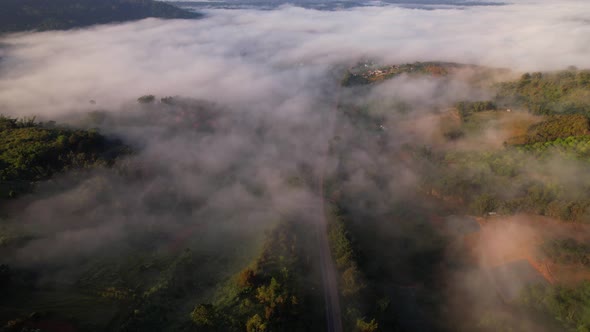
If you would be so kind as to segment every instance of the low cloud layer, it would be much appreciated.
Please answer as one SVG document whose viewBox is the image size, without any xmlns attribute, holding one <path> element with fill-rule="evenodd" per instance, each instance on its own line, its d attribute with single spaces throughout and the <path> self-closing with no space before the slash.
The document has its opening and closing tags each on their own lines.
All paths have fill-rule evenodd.
<svg viewBox="0 0 590 332">
<path fill-rule="evenodd" d="M 590 68 L 590 27 L 585 2 L 556 3 L 548 1 L 533 2 L 523 1 L 512 5 L 471 7 L 424 10 L 395 7 L 368 7 L 337 11 L 319 11 L 287 6 L 271 11 L 241 10 L 210 10 L 205 19 L 192 21 L 167 21 L 152 19 L 126 24 L 96 27 L 85 30 L 11 35 L 2 39 L 0 74 L 0 111 L 20 115 L 32 113 L 43 115 L 87 108 L 89 100 L 96 100 L 99 107 L 109 108 L 146 93 L 162 95 L 182 95 L 269 110 L 288 103 L 299 103 L 303 97 L 325 83 L 325 74 L 336 65 L 349 65 L 364 56 L 391 63 L 431 60 L 462 62 L 524 70 L 541 70 L 560 69 L 570 65 Z"/>
<path fill-rule="evenodd" d="M 2 39 L 0 70 L 0 112 L 18 116 L 34 114 L 43 118 L 71 120 L 70 112 L 110 109 L 113 122 L 98 124 L 102 131 L 119 136 L 141 149 L 130 159 L 131 167 L 149 172 L 137 183 L 123 176 L 98 172 L 64 187 L 63 193 L 33 200 L 20 218 L 40 236 L 14 257 L 36 264 L 58 260 L 80 243 L 89 243 L 88 250 L 72 252 L 73 262 L 103 249 L 106 243 L 125 242 L 127 237 L 147 224 L 170 235 L 194 224 L 232 225 L 235 218 L 267 224 L 282 214 L 291 214 L 317 202 L 317 194 L 289 183 L 295 175 L 317 176 L 316 172 L 331 172 L 332 160 L 323 168 L 327 142 L 346 149 L 351 177 L 343 186 L 352 193 L 363 193 L 384 209 L 397 194 L 414 185 L 416 175 L 393 154 L 381 154 L 383 145 L 392 150 L 409 141 L 430 137 L 441 120 L 428 112 L 464 99 L 487 98 L 489 92 L 474 88 L 461 80 L 400 77 L 366 91 L 338 88 L 344 69 L 362 58 L 390 63 L 437 60 L 507 67 L 519 70 L 549 70 L 571 65 L 590 66 L 588 56 L 590 26 L 579 19 L 585 5 L 577 1 L 558 7 L 547 2 L 523 3 L 510 5 L 424 10 L 395 7 L 369 7 L 338 11 L 319 11 L 287 6 L 271 11 L 241 10 L 211 10 L 203 20 L 149 20 L 125 24 L 102 26 L 75 31 L 13 34 Z M 217 103 L 188 106 L 218 111 L 215 132 L 208 135 L 195 133 L 183 106 L 147 106 L 148 111 L 132 103 L 138 96 L 148 93 L 185 96 Z M 338 133 L 330 132 L 330 113 L 338 102 L 370 106 L 388 130 L 378 139 L 344 120 L 338 119 Z M 398 103 L 413 105 L 419 119 L 393 111 Z M 41 253 L 37 248 L 55 240 L 60 243 Z"/>
<path fill-rule="evenodd" d="M 395 225 L 381 224 L 401 196 L 410 202 L 420 181 L 415 166 L 400 146 L 406 143 L 431 145 L 440 138 L 441 110 L 460 100 L 486 100 L 493 94 L 457 76 L 433 78 L 402 76 L 371 87 L 340 88 L 340 81 L 345 69 L 366 58 L 381 63 L 401 63 L 419 61 L 447 61 L 509 68 L 518 72 L 562 69 L 568 66 L 590 68 L 590 17 L 586 1 L 520 1 L 507 5 L 452 7 L 427 10 L 391 6 L 322 11 L 286 6 L 273 10 L 208 10 L 203 20 L 148 20 L 72 31 L 14 34 L 0 38 L 0 113 L 16 116 L 32 115 L 100 128 L 100 132 L 117 136 L 135 148 L 135 153 L 118 162 L 115 168 L 62 175 L 38 187 L 38 193 L 13 202 L 14 225 L 32 238 L 11 253 L 5 261 L 20 268 L 42 267 L 52 271 L 44 276 L 48 282 L 74 276 L 97 256 L 122 256 L 130 252 L 174 252 L 190 246 L 202 255 L 227 258 L 233 270 L 254 252 L 263 231 L 279 220 L 295 217 L 302 222 L 317 222 L 322 198 L 316 189 L 319 175 L 347 174 L 337 190 L 326 188 L 326 195 L 342 195 L 347 203 L 382 230 L 397 233 Z M 145 94 L 176 96 L 173 103 L 136 104 L 136 98 Z M 362 121 L 345 116 L 333 117 L 338 106 L 371 113 Z M 499 147 L 505 136 L 488 127 L 485 141 Z M 85 112 L 107 110 L 104 121 L 88 122 Z M 567 174 L 583 173 L 572 163 Z M 556 174 L 566 185 L 576 180 Z M 409 105 L 414 112 L 401 111 L 399 105 Z M 410 213 L 428 213 L 408 206 Z"/>
</svg>

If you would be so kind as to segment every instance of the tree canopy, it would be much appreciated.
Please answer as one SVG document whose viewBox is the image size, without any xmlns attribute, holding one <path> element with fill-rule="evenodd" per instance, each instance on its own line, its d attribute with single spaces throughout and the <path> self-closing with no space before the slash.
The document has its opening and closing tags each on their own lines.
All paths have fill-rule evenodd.
<svg viewBox="0 0 590 332">
<path fill-rule="evenodd" d="M 48 30 L 61 30 L 100 24 L 137 20 L 151 17 L 182 19 L 199 18 L 200 14 L 189 12 L 169 4 L 151 0 L 103 0 L 99 1 L 91 0 L 4 0 L 0 2 L 0 33 L 33 30 L 43 31 Z"/>
<path fill-rule="evenodd" d="M 54 174 L 70 169 L 102 164 L 106 165 L 111 164 L 115 157 L 125 152 L 126 148 L 120 141 L 107 138 L 94 130 L 76 130 L 63 127 L 57 127 L 52 122 L 44 124 L 35 122 L 34 118 L 21 120 L 0 116 L 0 198 L 14 197 L 20 192 L 26 191 L 30 183 L 48 179 Z"/>
</svg>

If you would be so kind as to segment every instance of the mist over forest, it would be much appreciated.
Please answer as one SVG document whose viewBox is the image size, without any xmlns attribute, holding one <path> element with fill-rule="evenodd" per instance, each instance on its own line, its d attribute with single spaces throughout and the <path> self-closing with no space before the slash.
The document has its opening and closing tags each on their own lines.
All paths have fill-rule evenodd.
<svg viewBox="0 0 590 332">
<path fill-rule="evenodd" d="M 590 4 L 583 0 L 444 1 L 322 2 L 194 1 L 168 2 L 116 0 L 98 4 L 80 0 L 41 1 L 0 3 L 0 328 L 4 331 L 444 331 L 587 331 L 590 324 Z"/>
</svg>

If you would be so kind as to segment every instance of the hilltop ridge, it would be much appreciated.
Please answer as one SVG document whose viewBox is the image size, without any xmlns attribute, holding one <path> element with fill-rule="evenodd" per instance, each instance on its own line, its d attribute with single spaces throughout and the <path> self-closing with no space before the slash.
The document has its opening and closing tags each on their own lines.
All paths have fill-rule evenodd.
<svg viewBox="0 0 590 332">
<path fill-rule="evenodd" d="M 177 19 L 185 19 L 200 18 L 201 14 L 190 12 L 166 3 L 150 0 L 103 0 L 99 1 L 87 0 L 5 0 L 0 3 L 0 33 L 36 30 L 36 31 L 63 30 L 100 24 L 138 20 L 150 17 Z"/>
</svg>

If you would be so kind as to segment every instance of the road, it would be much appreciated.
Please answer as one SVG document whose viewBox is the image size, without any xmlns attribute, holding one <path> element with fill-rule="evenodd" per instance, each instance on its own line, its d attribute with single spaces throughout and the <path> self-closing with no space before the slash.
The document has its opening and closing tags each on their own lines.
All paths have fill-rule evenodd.
<svg viewBox="0 0 590 332">
<path fill-rule="evenodd" d="M 323 225 L 319 225 L 318 233 L 320 256 L 321 271 L 324 293 L 326 320 L 326 330 L 329 332 L 343 332 L 342 323 L 341 311 L 340 307 L 337 272 L 334 263 L 332 259 L 328 241 L 327 230 L 327 223 L 324 216 L 324 219 Z"/>
<path fill-rule="evenodd" d="M 326 326 L 328 332 L 342 332 L 343 330 L 339 296 L 338 279 L 338 275 L 331 253 L 328 236 L 328 222 L 326 217 L 327 213 L 325 203 L 324 182 L 326 170 L 326 166 L 328 162 L 330 142 L 334 134 L 337 113 L 339 105 L 340 95 L 340 83 L 337 89 L 333 105 L 328 116 L 328 126 L 326 132 L 328 136 L 323 141 L 324 145 L 320 157 L 318 168 L 318 176 L 319 216 L 317 226 L 318 244 L 320 259 L 325 304 Z"/>
</svg>

